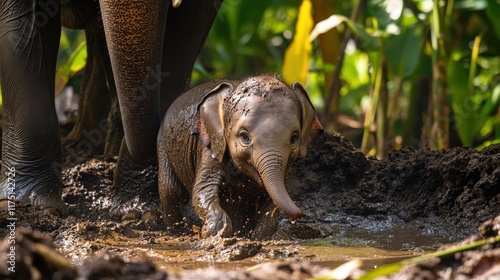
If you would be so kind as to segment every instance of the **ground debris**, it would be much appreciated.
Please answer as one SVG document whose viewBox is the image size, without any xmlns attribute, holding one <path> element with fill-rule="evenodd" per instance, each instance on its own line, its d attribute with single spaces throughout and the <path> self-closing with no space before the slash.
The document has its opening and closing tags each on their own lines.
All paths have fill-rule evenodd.
<svg viewBox="0 0 500 280">
<path fill-rule="evenodd" d="M 22 227 L 18 227 L 14 233 L 7 236 L 0 241 L 0 279 L 18 279 L 22 280 L 27 279 L 75 279 L 77 275 L 77 271 L 63 255 L 55 251 L 49 235 Z"/>
</svg>

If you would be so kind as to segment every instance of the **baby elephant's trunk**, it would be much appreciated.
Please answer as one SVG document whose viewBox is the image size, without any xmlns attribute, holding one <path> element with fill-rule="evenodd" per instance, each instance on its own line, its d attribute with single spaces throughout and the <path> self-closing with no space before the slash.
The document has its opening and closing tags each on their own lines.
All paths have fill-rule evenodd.
<svg viewBox="0 0 500 280">
<path fill-rule="evenodd" d="M 306 216 L 304 212 L 299 208 L 295 204 L 290 197 L 285 184 L 285 161 L 281 155 L 262 155 L 256 166 L 261 178 L 262 182 L 275 205 L 280 209 L 293 221 L 300 217 Z"/>
</svg>

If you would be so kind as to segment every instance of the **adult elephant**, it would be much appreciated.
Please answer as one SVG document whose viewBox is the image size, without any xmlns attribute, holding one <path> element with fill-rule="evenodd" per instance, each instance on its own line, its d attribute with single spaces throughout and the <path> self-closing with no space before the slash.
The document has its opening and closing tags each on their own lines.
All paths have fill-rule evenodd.
<svg viewBox="0 0 500 280">
<path fill-rule="evenodd" d="M 143 213 L 157 205 L 158 194 L 155 176 L 146 177 L 146 171 L 156 167 L 156 137 L 162 116 L 168 106 L 188 85 L 194 63 L 218 11 L 221 1 L 186 0 L 182 5 L 179 0 L 174 0 L 172 4 L 165 0 L 85 0 L 2 0 L 0 4 L 0 81 L 3 99 L 3 128 L 0 196 L 4 204 L 11 198 L 34 205 L 51 213 L 65 215 L 68 209 L 61 199 L 62 187 L 60 168 L 61 164 L 61 142 L 54 104 L 54 80 L 61 25 L 97 32 L 95 48 L 102 58 L 106 58 L 109 50 L 110 69 L 105 71 L 108 83 L 115 84 L 123 123 L 124 139 L 121 144 L 112 192 L 114 214 L 124 217 Z"/>
</svg>

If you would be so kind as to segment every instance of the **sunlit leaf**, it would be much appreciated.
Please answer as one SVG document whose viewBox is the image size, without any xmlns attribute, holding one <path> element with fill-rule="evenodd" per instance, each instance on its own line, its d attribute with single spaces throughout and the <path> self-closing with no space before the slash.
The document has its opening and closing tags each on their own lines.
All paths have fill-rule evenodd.
<svg viewBox="0 0 500 280">
<path fill-rule="evenodd" d="M 286 51 L 283 66 L 283 77 L 286 82 L 290 84 L 296 81 L 298 81 L 304 85 L 306 84 L 311 47 L 311 43 L 309 39 L 309 35 L 313 26 L 312 9 L 312 5 L 310 0 L 303 0 L 303 1 L 300 7 L 296 27 L 296 33 L 292 42 Z"/>
<path fill-rule="evenodd" d="M 311 41 L 317 38 L 319 35 L 339 26 L 340 24 L 344 22 L 347 24 L 354 34 L 361 42 L 366 50 L 374 51 L 379 49 L 380 45 L 379 38 L 370 35 L 365 31 L 363 27 L 344 16 L 340 15 L 333 15 L 328 18 L 322 21 L 317 23 L 310 35 L 309 38 Z"/>
<path fill-rule="evenodd" d="M 86 42 L 82 42 L 75 50 L 71 55 L 66 64 L 65 64 L 57 70 L 56 75 L 55 94 L 58 95 L 61 93 L 71 77 L 84 68 L 85 64 L 86 64 L 87 54 Z"/>
<path fill-rule="evenodd" d="M 391 25 L 395 23 L 395 21 L 399 19 L 402 13 L 403 7 L 403 0 L 372 0 L 367 2 L 367 9 L 366 7 L 367 16 L 376 18 L 378 26 L 377 26 L 379 30 L 383 31 L 387 29 Z"/>
<path fill-rule="evenodd" d="M 486 141 L 479 146 L 475 148 L 478 149 L 476 150 L 480 151 L 487 147 L 491 145 L 498 144 L 500 144 L 500 139 L 495 139 L 497 140 L 490 141 Z"/>
<path fill-rule="evenodd" d="M 319 35 L 327 32 L 332 29 L 337 27 L 338 26 L 342 23 L 343 23 L 346 18 L 340 15 L 333 15 L 328 18 L 317 23 L 311 33 L 309 37 L 311 41 L 315 40 Z"/>
</svg>

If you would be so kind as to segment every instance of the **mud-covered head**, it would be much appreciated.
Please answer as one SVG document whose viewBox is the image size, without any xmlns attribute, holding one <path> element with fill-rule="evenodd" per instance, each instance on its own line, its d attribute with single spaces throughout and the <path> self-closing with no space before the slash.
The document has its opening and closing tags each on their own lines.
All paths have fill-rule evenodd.
<svg viewBox="0 0 500 280">
<path fill-rule="evenodd" d="M 273 115 L 277 115 L 281 114 L 283 110 L 282 106 L 276 106 L 276 102 L 281 102 L 281 99 L 296 100 L 294 93 L 281 81 L 271 76 L 260 76 L 249 78 L 241 82 L 227 98 L 224 102 L 223 106 L 224 116 L 224 120 L 226 124 L 231 125 L 234 121 L 242 116 L 247 116 L 249 112 L 254 112 L 257 110 L 269 110 L 269 113 Z M 299 103 L 292 109 L 298 110 Z M 226 131 L 226 137 L 229 133 L 229 130 Z"/>
<path fill-rule="evenodd" d="M 276 154 L 279 150 L 282 156 L 286 155 L 284 165 L 285 169 L 296 158 L 299 153 L 301 122 L 300 105 L 295 95 L 289 87 L 279 80 L 270 76 L 260 76 L 248 78 L 238 85 L 225 101 L 223 107 L 225 129 L 224 132 L 230 155 L 239 168 L 260 183 L 261 179 L 255 167 L 257 153 L 273 150 Z"/>
<path fill-rule="evenodd" d="M 235 86 L 230 84 L 221 85 L 216 91 L 206 98 L 199 108 L 198 133 L 201 141 L 212 150 L 214 157 L 222 161 L 225 153 L 228 153 L 238 168 L 265 188 L 276 205 L 286 214 L 293 219 L 303 215 L 302 211 L 295 205 L 288 195 L 285 177 L 286 171 L 298 155 L 305 155 L 307 145 L 314 135 L 322 130 L 313 107 L 304 90 L 299 84 L 294 84 L 292 89 L 279 80 L 270 76 L 259 76 L 246 79 Z"/>
</svg>

